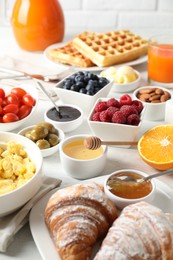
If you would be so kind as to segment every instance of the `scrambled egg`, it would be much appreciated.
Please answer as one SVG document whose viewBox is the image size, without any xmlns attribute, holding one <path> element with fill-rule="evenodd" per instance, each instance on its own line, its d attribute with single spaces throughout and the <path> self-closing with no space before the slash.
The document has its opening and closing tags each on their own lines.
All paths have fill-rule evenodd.
<svg viewBox="0 0 173 260">
<path fill-rule="evenodd" d="M 6 148 L 0 147 L 0 195 L 4 194 L 16 189 L 32 178 L 36 171 L 36 166 L 34 162 L 32 162 L 28 156 L 27 152 L 25 151 L 21 145 L 14 142 L 9 142 Z"/>
</svg>

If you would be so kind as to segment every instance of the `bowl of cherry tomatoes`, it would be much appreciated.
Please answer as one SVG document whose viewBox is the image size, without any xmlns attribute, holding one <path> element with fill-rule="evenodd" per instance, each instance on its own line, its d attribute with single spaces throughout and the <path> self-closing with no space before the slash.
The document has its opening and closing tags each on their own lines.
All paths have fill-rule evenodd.
<svg viewBox="0 0 173 260">
<path fill-rule="evenodd" d="M 1 131 L 10 131 L 15 129 L 19 127 L 24 123 L 29 120 L 33 114 L 37 106 L 38 102 L 38 91 L 35 87 L 28 84 L 21 84 L 13 87 L 11 86 L 5 85 L 0 88 L 0 127 Z"/>
</svg>

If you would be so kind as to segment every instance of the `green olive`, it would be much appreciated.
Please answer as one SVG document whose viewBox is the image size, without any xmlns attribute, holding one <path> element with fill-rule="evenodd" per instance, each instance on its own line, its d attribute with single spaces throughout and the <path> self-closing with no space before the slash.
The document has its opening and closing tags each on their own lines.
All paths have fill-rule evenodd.
<svg viewBox="0 0 173 260">
<path fill-rule="evenodd" d="M 41 139 L 45 138 L 48 134 L 48 132 L 49 132 L 47 128 L 43 126 L 38 126 L 34 127 L 31 131 L 31 135 L 33 140 L 36 141 L 40 139 Z"/>
<path fill-rule="evenodd" d="M 40 149 L 45 149 L 50 148 L 50 145 L 48 141 L 44 139 L 41 139 L 37 141 L 36 144 Z"/>
<path fill-rule="evenodd" d="M 48 134 L 48 136 L 46 138 L 50 144 L 50 146 L 54 146 L 58 144 L 60 141 L 58 136 L 54 134 Z"/>
<path fill-rule="evenodd" d="M 36 127 L 39 126 L 43 126 L 47 128 L 49 132 L 50 133 L 57 134 L 58 136 L 58 131 L 57 130 L 51 123 L 45 122 L 41 122 L 37 124 Z"/>
<path fill-rule="evenodd" d="M 33 137 L 32 136 L 31 131 L 28 131 L 24 133 L 24 136 L 33 141 L 34 141 Z"/>
</svg>

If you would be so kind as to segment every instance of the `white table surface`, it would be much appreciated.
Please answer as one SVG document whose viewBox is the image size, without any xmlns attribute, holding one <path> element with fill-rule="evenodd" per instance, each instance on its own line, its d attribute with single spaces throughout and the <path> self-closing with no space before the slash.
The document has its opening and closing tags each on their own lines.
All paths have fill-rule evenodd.
<svg viewBox="0 0 173 260">
<path fill-rule="evenodd" d="M 9 28 L 0 28 L 0 66 L 5 66 L 23 68 L 25 71 L 33 73 L 39 73 L 52 74 L 63 70 L 62 68 L 57 66 L 52 65 L 44 59 L 42 53 L 27 52 L 20 49 L 16 43 Z M 19 260 L 40 260 L 42 259 L 36 246 L 31 234 L 30 229 L 27 223 L 15 236 L 13 241 L 6 253 L 0 253 L 0 260 L 10 260 L 11 258 Z M 115 170 L 123 167 L 126 168 L 134 168 L 143 170 L 149 173 L 153 173 L 156 171 L 148 166 L 139 158 L 135 149 L 128 149 L 112 148 L 112 147 L 108 149 L 108 161 L 103 175 L 108 174 Z M 43 171 L 45 175 L 62 179 L 62 185 L 70 185 L 76 183 L 78 181 L 67 176 L 60 164 L 58 153 L 50 157 L 44 158 L 43 163 Z M 38 107 L 36 112 L 32 119 L 32 121 L 22 126 L 23 127 L 30 125 L 43 120 L 43 116 L 45 109 L 51 105 L 50 101 L 40 99 Z M 142 80 L 141 85 L 147 85 L 147 64 L 145 63 L 134 67 L 138 70 L 142 73 Z M 80 126 L 77 130 L 70 133 L 66 136 L 77 134 L 81 134 L 90 133 L 90 129 L 85 120 L 82 126 Z M 148 129 L 153 126 L 165 122 L 153 122 L 145 121 L 140 132 L 138 137 Z M 173 189 L 173 180 L 171 176 L 166 177 L 161 177 L 160 180 L 164 181 Z M 126 153 L 126 160 L 123 166 L 116 157 L 116 155 Z M 116 94 L 111 92 L 109 96 L 119 97 Z M 132 156 L 136 160 L 131 160 Z M 20 129 L 17 129 L 13 132 L 16 132 Z M 13 62 L 15 58 L 15 65 Z"/>
</svg>

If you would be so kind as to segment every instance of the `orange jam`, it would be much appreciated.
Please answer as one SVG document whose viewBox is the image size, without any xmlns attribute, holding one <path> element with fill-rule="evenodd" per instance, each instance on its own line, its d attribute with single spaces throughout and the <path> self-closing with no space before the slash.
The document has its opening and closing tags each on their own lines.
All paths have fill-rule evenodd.
<svg viewBox="0 0 173 260">
<path fill-rule="evenodd" d="M 103 153 L 104 152 L 102 147 L 98 148 L 99 149 L 93 150 L 87 149 L 84 145 L 84 140 L 82 139 L 78 139 L 80 140 L 75 140 L 70 142 L 65 145 L 64 145 L 63 149 L 64 153 L 70 157 L 81 160 L 88 160 L 96 158 L 102 155 Z"/>
<path fill-rule="evenodd" d="M 149 45 L 148 52 L 148 75 L 149 79 L 159 82 L 168 83 L 173 83 L 173 44 L 159 44 L 157 45 Z"/>
<path fill-rule="evenodd" d="M 132 181 L 125 182 L 120 179 L 116 178 L 119 176 L 130 176 L 136 178 L 134 179 L 139 179 L 144 177 L 139 174 L 131 172 L 123 172 L 125 173 L 121 173 L 114 175 L 113 175 L 109 178 L 107 182 L 107 186 L 110 192 L 119 197 L 129 199 L 136 199 L 144 197 L 148 195 L 152 190 L 152 185 L 151 181 L 145 181 L 140 183 L 136 183 Z"/>
</svg>

